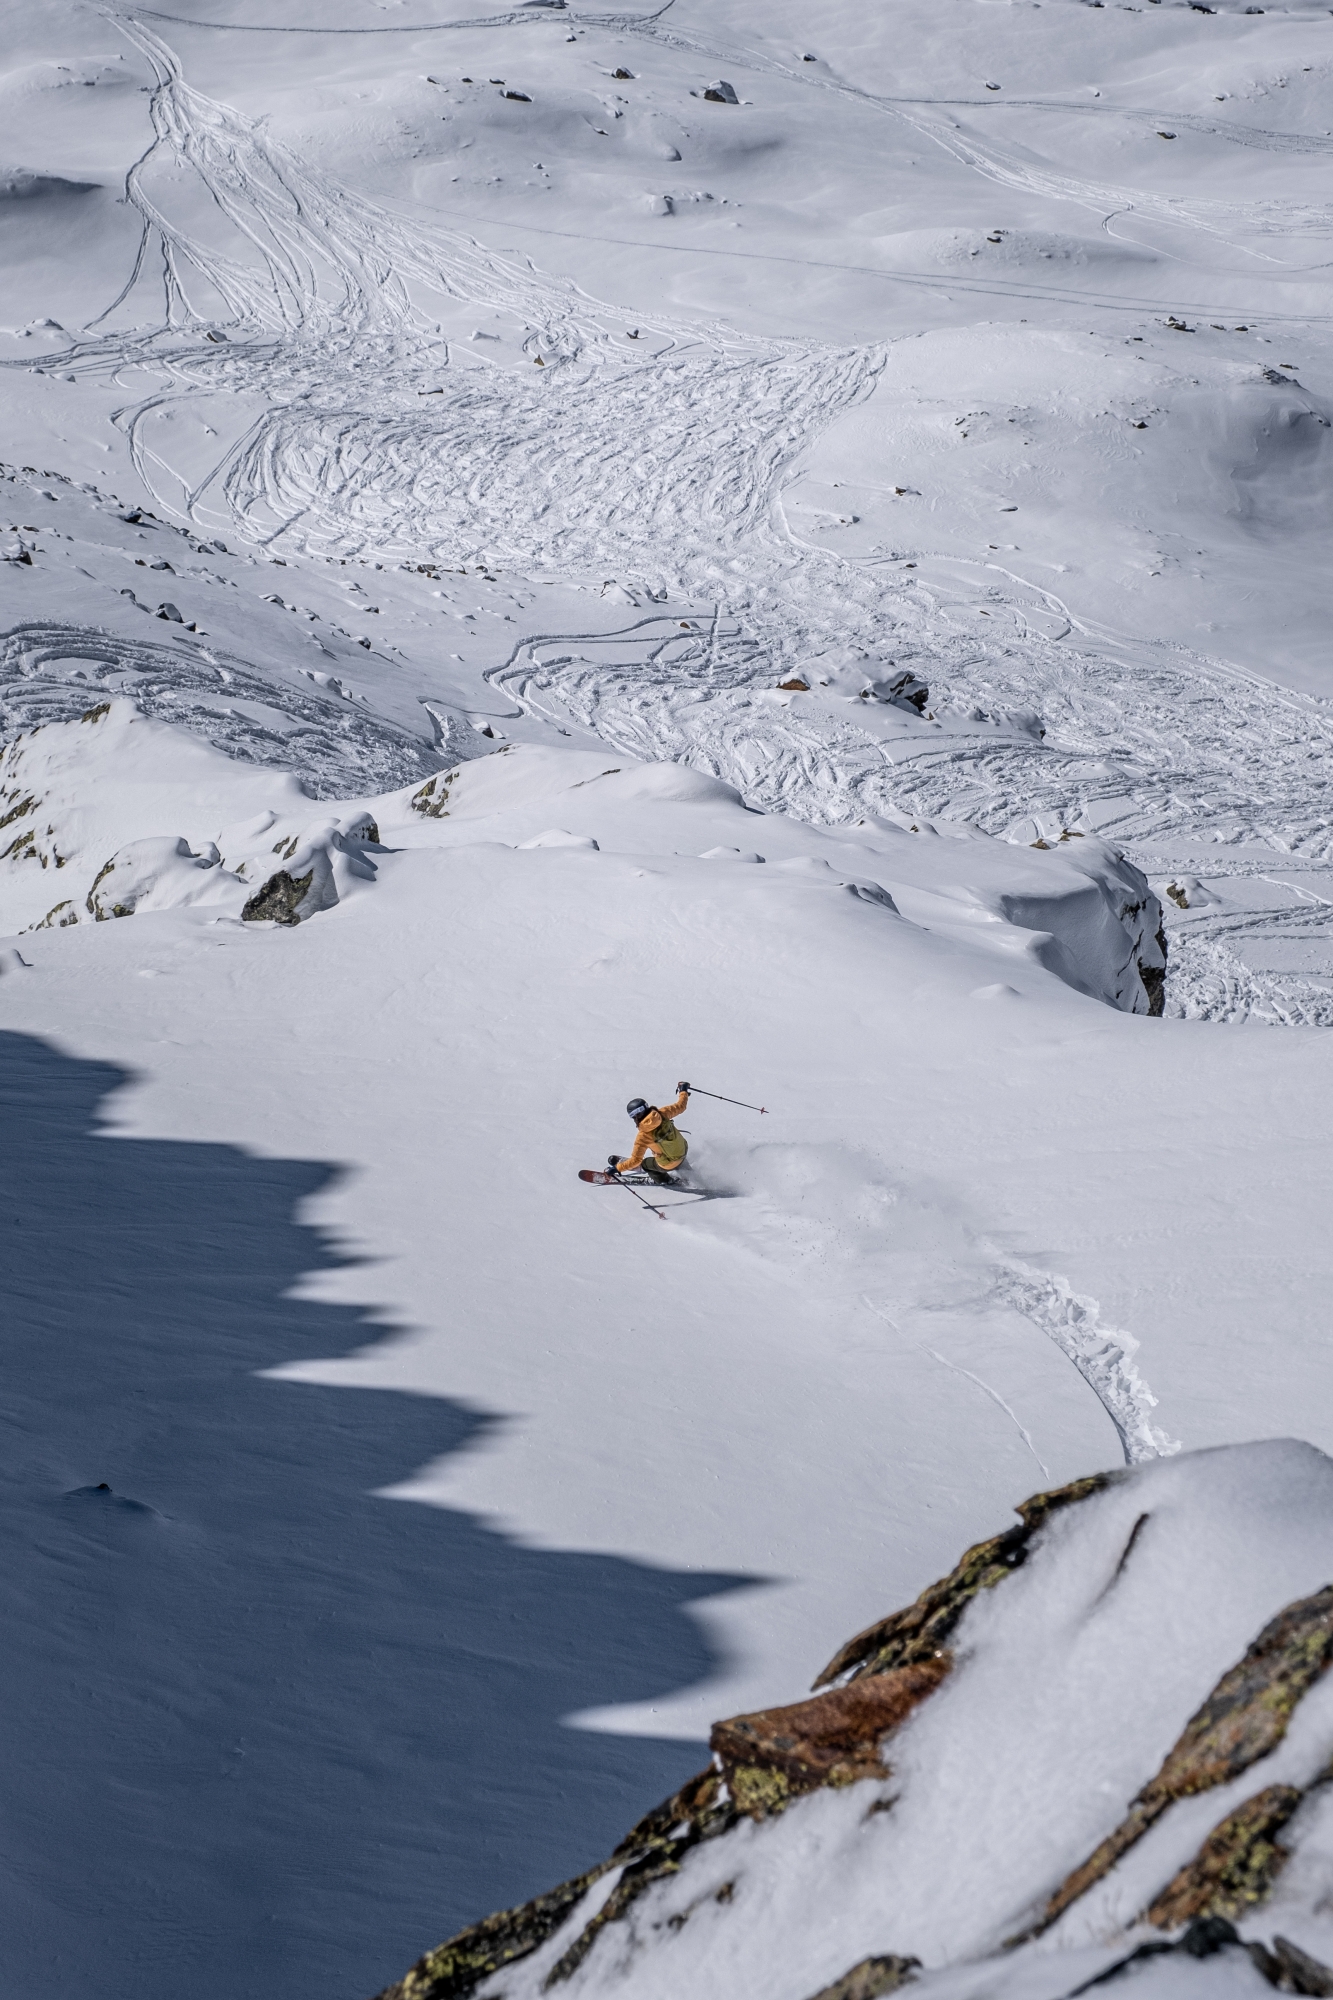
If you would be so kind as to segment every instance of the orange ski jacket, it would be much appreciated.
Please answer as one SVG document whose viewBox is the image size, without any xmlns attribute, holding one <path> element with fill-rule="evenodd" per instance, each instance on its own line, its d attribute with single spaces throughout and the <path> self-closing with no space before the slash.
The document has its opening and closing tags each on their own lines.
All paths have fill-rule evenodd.
<svg viewBox="0 0 1333 2000">
<path fill-rule="evenodd" d="M 683 1091 L 670 1105 L 649 1111 L 637 1127 L 635 1142 L 630 1155 L 618 1162 L 618 1171 L 627 1172 L 637 1168 L 651 1149 L 659 1166 L 668 1171 L 675 1169 L 684 1161 L 688 1148 L 687 1140 L 674 1124 L 674 1118 L 686 1109 L 689 1092 Z"/>
</svg>

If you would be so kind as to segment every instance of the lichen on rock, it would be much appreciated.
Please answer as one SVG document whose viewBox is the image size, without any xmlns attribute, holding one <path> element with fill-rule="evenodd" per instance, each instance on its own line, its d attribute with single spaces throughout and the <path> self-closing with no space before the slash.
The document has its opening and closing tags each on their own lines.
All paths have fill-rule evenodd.
<svg viewBox="0 0 1333 2000">
<path fill-rule="evenodd" d="M 1040 1934 L 1112 1868 L 1174 1802 L 1231 1781 L 1279 1745 L 1300 1699 L 1333 1662 L 1333 1584 L 1285 1608 L 1265 1627 L 1238 1662 L 1227 1671 L 1191 1719 L 1157 1773 L 1135 1798 L 1126 1817 L 1051 1896 L 1036 1923 L 1008 1941 L 1013 1946 Z"/>
<path fill-rule="evenodd" d="M 645 1888 L 677 1870 L 687 1850 L 732 1828 L 739 1816 L 728 1800 L 719 1772 L 710 1766 L 638 1822 L 607 1861 L 522 1906 L 492 1915 L 424 1955 L 402 1980 L 379 1995 L 377 2000 L 465 2000 L 489 1974 L 540 1949 L 571 1915 L 591 1887 L 618 1867 L 622 1872 L 611 1893 L 547 1974 L 545 1985 L 551 1988 L 570 1976 L 585 1957 L 603 1928 L 624 1914 Z"/>
<path fill-rule="evenodd" d="M 526 1957 L 550 1938 L 606 1868 L 601 1866 L 564 1883 L 520 1907 L 495 1913 L 425 1954 L 401 1980 L 378 1996 L 378 2000 L 464 2000 L 484 1978 L 516 1959 Z"/>
<path fill-rule="evenodd" d="M 1216 1916 L 1235 1921 L 1267 1896 L 1288 1855 L 1275 1837 L 1302 1801 L 1301 1788 L 1278 1783 L 1263 1790 L 1230 1813 L 1211 1831 L 1194 1858 L 1177 1872 L 1148 1908 L 1145 1920 L 1160 1929 L 1173 1929 L 1196 1918 Z"/>
<path fill-rule="evenodd" d="M 313 878 L 313 869 L 296 879 L 283 868 L 270 877 L 246 902 L 241 912 L 242 920 L 249 922 L 270 921 L 292 927 L 300 921 L 299 910 L 310 890 Z"/>
<path fill-rule="evenodd" d="M 603 1929 L 622 1918 L 643 1893 L 654 1884 L 678 1872 L 685 1855 L 701 1843 L 730 1831 L 740 1817 L 718 1771 L 711 1767 L 690 1780 L 679 1791 L 641 1820 L 616 1850 L 609 1865 L 621 1864 L 620 1878 L 600 1908 L 547 1974 L 543 1988 L 548 1991 L 570 1977 L 582 1963 Z"/>
<path fill-rule="evenodd" d="M 451 786 L 459 774 L 457 766 L 431 777 L 422 787 L 413 794 L 410 803 L 413 810 L 426 817 L 439 817 L 448 816 L 448 803 Z"/>
<path fill-rule="evenodd" d="M 811 2000 L 878 2000 L 913 1980 L 921 1964 L 917 1958 L 887 1955 L 868 1957 L 862 1960 L 840 1978 L 811 1997 Z"/>
</svg>

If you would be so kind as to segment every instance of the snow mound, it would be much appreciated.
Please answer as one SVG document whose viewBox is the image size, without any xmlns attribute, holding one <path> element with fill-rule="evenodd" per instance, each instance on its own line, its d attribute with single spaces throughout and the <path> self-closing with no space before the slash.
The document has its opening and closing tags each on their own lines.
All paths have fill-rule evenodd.
<svg viewBox="0 0 1333 2000">
<path fill-rule="evenodd" d="M 219 869 L 220 856 L 215 845 L 196 855 L 185 838 L 157 837 L 130 843 L 105 863 L 95 879 L 85 906 L 97 922 L 132 915 L 135 911 L 186 906 L 209 899 L 209 891 L 221 885 L 219 877 L 239 886 L 238 878 Z"/>
<path fill-rule="evenodd" d="M 120 699 L 95 705 L 76 721 L 49 723 L 15 739 L 0 756 L 0 924 L 6 929 L 66 929 L 78 923 L 193 906 L 213 906 L 221 915 L 294 922 L 336 905 L 355 883 L 374 880 L 376 870 L 366 851 L 380 840 L 374 814 L 355 807 L 310 820 L 310 801 L 295 776 L 247 768 L 181 728 L 143 717 L 131 701 Z"/>
<path fill-rule="evenodd" d="M 280 828 L 278 840 L 264 843 L 241 863 L 237 874 L 259 883 L 240 911 L 244 921 L 273 921 L 290 926 L 338 904 L 357 883 L 374 881 L 378 869 L 365 850 L 379 844 L 379 831 L 370 813 L 363 811 L 289 832 Z M 282 865 L 274 869 L 272 855 L 280 858 Z"/>
<path fill-rule="evenodd" d="M 644 2000 L 864 2000 L 910 1980 L 939 1995 L 1068 1995 L 1133 1958 L 1154 1991 L 1189 1990 L 1193 1961 L 1214 1957 L 1209 1989 L 1322 1991 L 1333 1931 L 1324 1890 L 1333 1819 L 1333 1583 L 1333 1463 L 1309 1444 L 1276 1441 L 1231 1447 L 1085 1478 L 1022 1503 L 1016 1525 L 967 1551 L 953 1572 L 843 1646 L 818 1678 L 813 1698 L 714 1725 L 711 1765 L 634 1828 L 609 1861 L 518 1910 L 503 1912 L 430 1953 L 381 2000 L 528 2000 L 553 1991 Z"/>
<path fill-rule="evenodd" d="M 522 851 L 553 848 L 581 849 L 587 851 L 599 851 L 599 842 L 591 836 L 578 834 L 559 828 L 549 828 L 532 838 L 519 843 Z"/>
</svg>

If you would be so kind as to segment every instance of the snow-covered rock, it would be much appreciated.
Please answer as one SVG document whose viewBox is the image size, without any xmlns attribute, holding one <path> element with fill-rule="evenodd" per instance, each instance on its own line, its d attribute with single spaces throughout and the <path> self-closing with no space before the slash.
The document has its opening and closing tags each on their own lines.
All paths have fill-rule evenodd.
<svg viewBox="0 0 1333 2000">
<path fill-rule="evenodd" d="M 1136 1952 L 1136 1979 L 1155 1969 L 1151 1991 L 1183 1992 L 1161 1947 L 1187 1934 L 1183 1964 L 1207 1957 L 1240 1985 L 1326 1993 L 1333 1950 L 1327 1864 L 1333 1809 L 1333 1462 L 1309 1445 L 1275 1442 L 1205 1452 L 1081 1480 L 1023 1503 L 1018 1524 L 967 1551 L 951 1574 L 841 1647 L 804 1700 L 715 1725 L 710 1766 L 637 1825 L 607 1862 L 520 1909 L 500 1913 L 431 1952 L 381 2000 L 535 2000 L 548 1993 L 658 2000 L 868 2000 L 912 1979 L 924 1996 L 1054 1996 L 1080 1991 Z"/>
<path fill-rule="evenodd" d="M 363 810 L 291 831 L 278 824 L 278 839 L 252 850 L 239 865 L 238 873 L 258 884 L 240 912 L 244 921 L 275 921 L 289 926 L 335 906 L 356 883 L 375 881 L 377 870 L 366 849 L 379 844 L 379 832 L 371 813 Z M 271 856 L 279 857 L 281 865 L 275 868 Z"/>
<path fill-rule="evenodd" d="M 224 884 L 240 889 L 240 878 L 220 868 L 221 856 L 213 844 L 196 854 L 184 838 L 158 837 L 133 842 L 116 852 L 97 873 L 85 903 L 86 910 L 96 921 L 129 916 L 141 910 L 189 906 L 204 900 L 216 900 L 215 891 Z"/>
<path fill-rule="evenodd" d="M 261 770 L 230 758 L 177 726 L 152 720 L 123 698 L 94 706 L 78 721 L 50 722 L 14 739 L 0 756 L 0 836 L 9 835 L 0 857 L 0 923 L 8 930 L 67 928 L 77 923 L 204 905 L 229 916 L 294 923 L 333 906 L 357 883 L 373 881 L 377 870 L 368 852 L 380 839 L 372 811 L 356 807 L 310 820 L 310 801 L 292 775 Z"/>
</svg>

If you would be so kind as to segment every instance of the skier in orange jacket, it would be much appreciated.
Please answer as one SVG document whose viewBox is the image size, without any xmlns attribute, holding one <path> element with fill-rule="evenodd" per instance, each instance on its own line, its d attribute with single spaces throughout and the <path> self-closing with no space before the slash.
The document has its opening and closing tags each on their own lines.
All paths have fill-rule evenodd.
<svg viewBox="0 0 1333 2000">
<path fill-rule="evenodd" d="M 677 1087 L 679 1095 L 670 1105 L 654 1108 L 641 1098 L 633 1098 L 625 1108 L 636 1125 L 636 1138 L 630 1154 L 621 1160 L 613 1153 L 608 1159 L 612 1171 L 626 1173 L 641 1166 L 656 1178 L 665 1179 L 685 1162 L 689 1144 L 673 1120 L 686 1109 L 690 1090 L 688 1082 L 680 1082 Z M 650 1151 L 654 1157 L 650 1162 L 647 1157 Z"/>
</svg>

